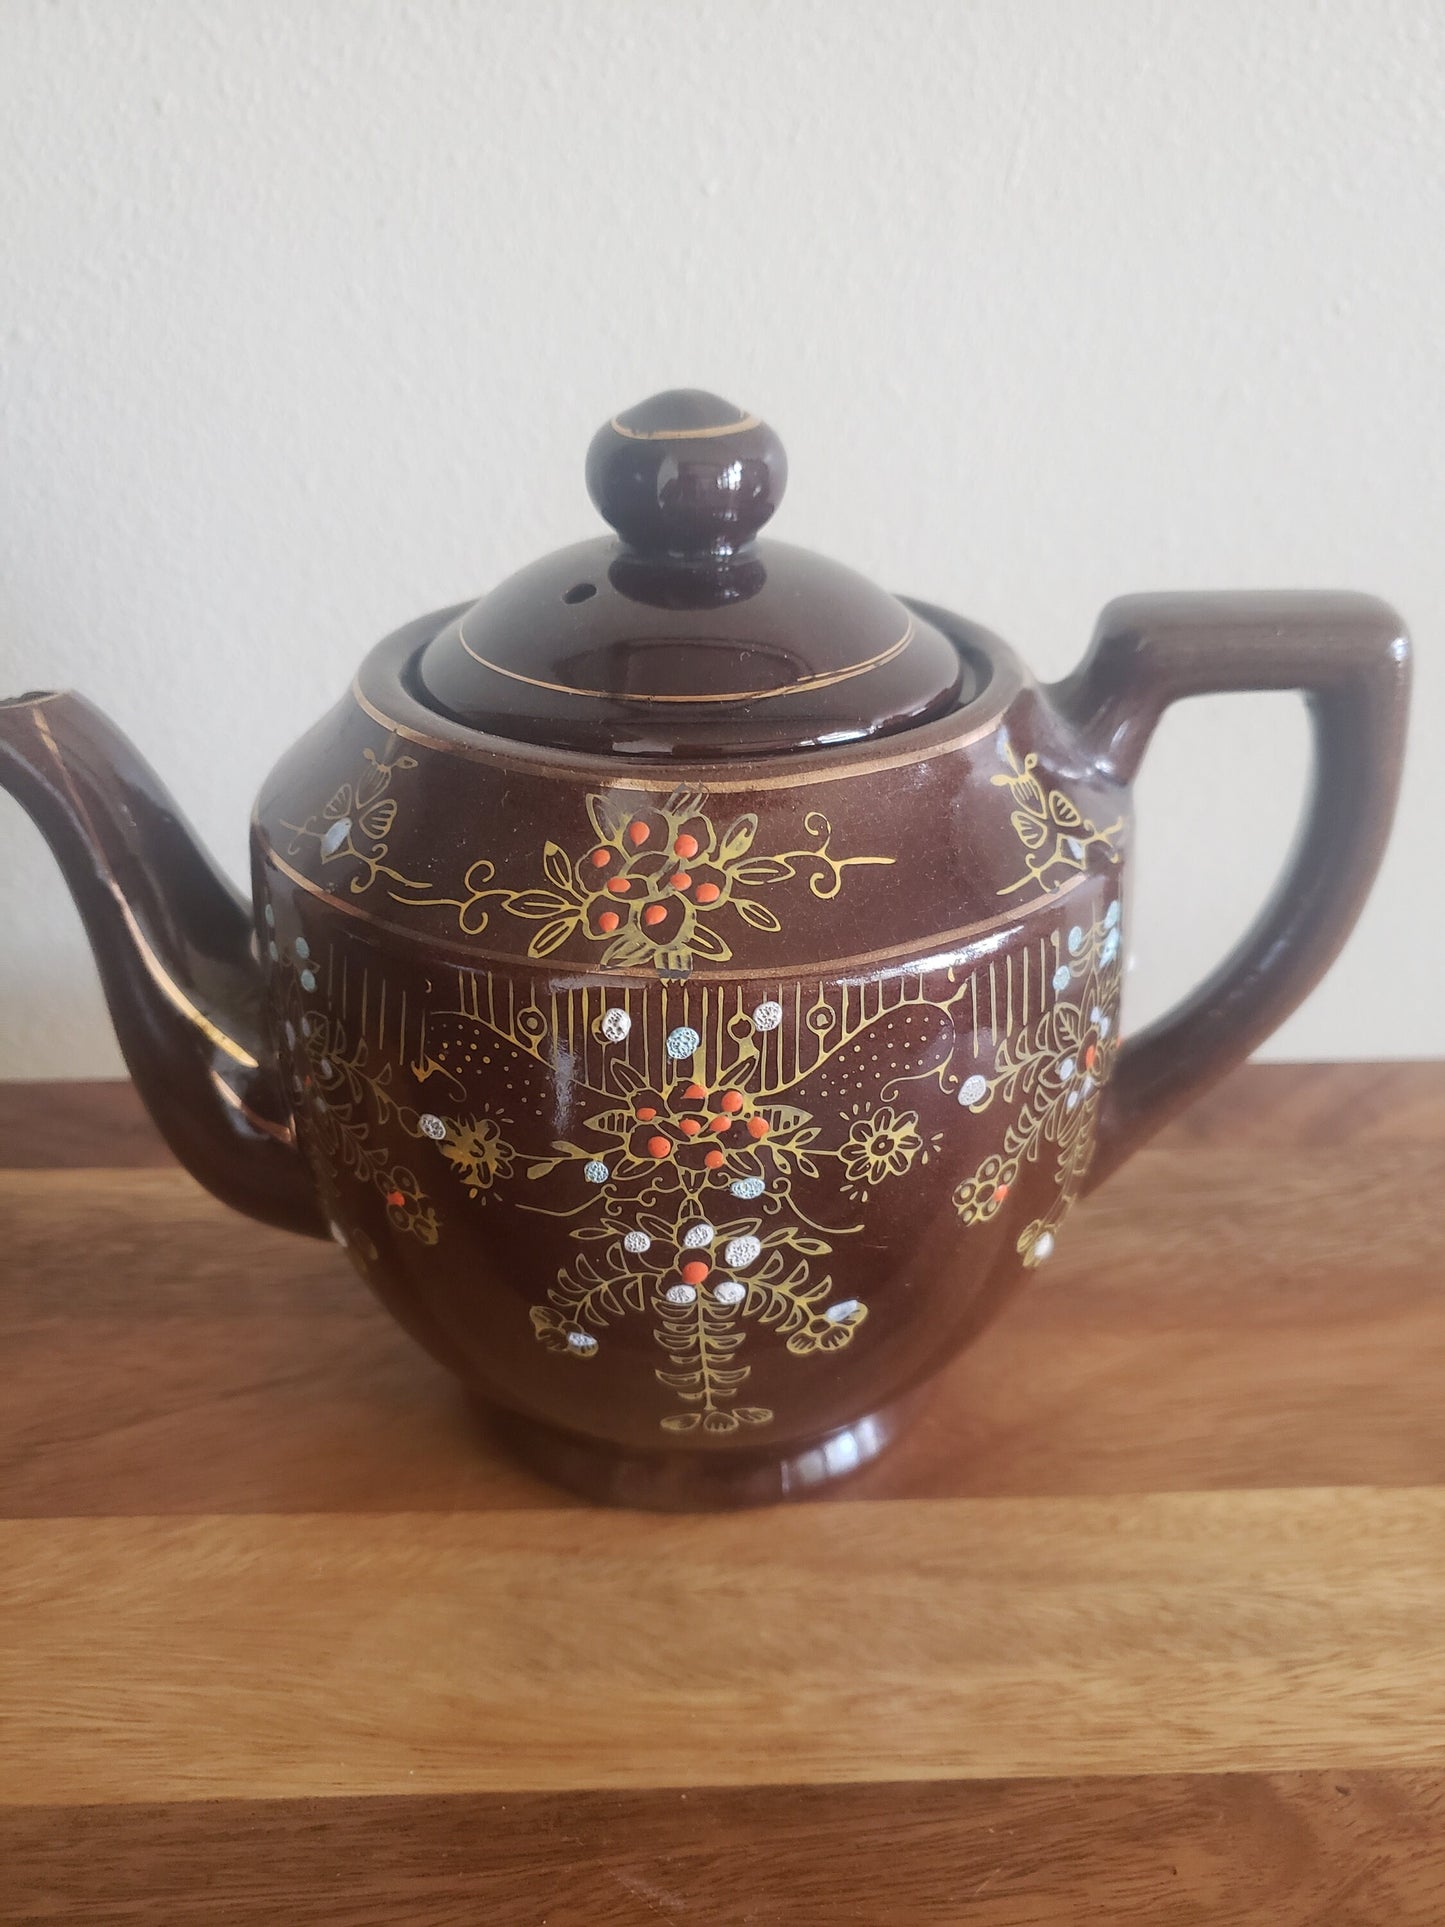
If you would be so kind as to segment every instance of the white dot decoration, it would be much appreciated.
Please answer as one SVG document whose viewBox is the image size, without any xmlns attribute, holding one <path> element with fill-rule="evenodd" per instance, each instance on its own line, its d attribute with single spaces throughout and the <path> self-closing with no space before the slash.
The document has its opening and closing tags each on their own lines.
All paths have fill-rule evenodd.
<svg viewBox="0 0 1445 1927">
<path fill-rule="evenodd" d="M 675 1306 L 686 1307 L 694 1303 L 697 1295 L 696 1290 L 692 1285 L 680 1282 L 668 1287 L 664 1294 L 665 1301 Z"/>
<path fill-rule="evenodd" d="M 851 1320 L 862 1308 L 861 1302 L 856 1299 L 847 1299 L 836 1303 L 826 1309 L 823 1315 L 829 1322 L 837 1324 Z"/>
<path fill-rule="evenodd" d="M 739 1235 L 729 1240 L 724 1249 L 723 1257 L 726 1264 L 733 1269 L 744 1269 L 755 1262 L 761 1253 L 762 1247 L 760 1240 L 753 1235 Z"/>
<path fill-rule="evenodd" d="M 1112 930 L 1117 926 L 1120 918 L 1120 903 L 1116 900 L 1111 902 L 1106 912 L 1104 920 L 1106 928 Z"/>
<path fill-rule="evenodd" d="M 957 1094 L 957 1100 L 961 1106 L 974 1106 L 986 1095 L 988 1088 L 987 1080 L 982 1074 L 974 1073 L 964 1080 Z"/>
<path fill-rule="evenodd" d="M 1066 1109 L 1071 1112 L 1076 1109 L 1080 1099 L 1080 1094 L 1077 1088 L 1069 1091 L 1065 1099 Z"/>
<path fill-rule="evenodd" d="M 605 1163 L 599 1160 L 588 1160 L 584 1166 L 584 1178 L 589 1182 L 596 1184 L 601 1184 L 607 1181 L 610 1175 L 609 1168 Z"/>
<path fill-rule="evenodd" d="M 686 1248 L 697 1249 L 711 1244 L 715 1235 L 713 1226 L 705 1222 L 698 1222 L 689 1226 L 683 1234 L 682 1243 Z"/>
<path fill-rule="evenodd" d="M 766 1188 L 762 1177 L 751 1176 L 735 1180 L 729 1186 L 731 1194 L 739 1199 L 750 1200 L 759 1197 Z"/>
<path fill-rule="evenodd" d="M 1070 955 L 1077 956 L 1084 945 L 1084 934 L 1080 926 L 1074 926 L 1068 931 L 1067 944 Z"/>
<path fill-rule="evenodd" d="M 679 1026 L 670 1032 L 666 1040 L 665 1048 L 668 1056 L 673 1059 L 684 1059 L 694 1054 L 700 1046 L 700 1035 L 696 1030 L 688 1026 Z"/>
<path fill-rule="evenodd" d="M 273 961 L 279 961 L 279 948 L 274 938 L 268 942 L 267 948 L 269 957 Z"/>
<path fill-rule="evenodd" d="M 300 974 L 300 982 L 305 991 L 312 992 L 316 989 L 317 981 L 315 973 L 309 967 L 302 970 Z"/>
<path fill-rule="evenodd" d="M 623 1241 L 624 1251 L 634 1255 L 645 1254 L 651 1247 L 652 1239 L 645 1231 L 633 1230 L 625 1234 Z"/>
<path fill-rule="evenodd" d="M 319 1064 L 319 1068 L 323 1076 L 329 1078 L 334 1074 L 334 1067 L 329 1057 L 322 1057 Z"/>
<path fill-rule="evenodd" d="M 1074 1076 L 1076 1068 L 1076 1060 L 1071 1056 L 1061 1059 L 1057 1067 L 1057 1074 L 1062 1082 L 1068 1082 Z"/>
<path fill-rule="evenodd" d="M 435 1141 L 440 1141 L 446 1137 L 446 1125 L 440 1117 L 432 1113 L 424 1113 L 419 1119 L 419 1128 L 426 1137 Z"/>
<path fill-rule="evenodd" d="M 338 1245 L 345 1246 L 347 1242 L 347 1235 L 345 1230 L 338 1222 L 332 1221 L 328 1225 L 331 1237 Z"/>
<path fill-rule="evenodd" d="M 297 1041 L 297 1035 L 295 1025 L 288 1019 L 284 1026 L 284 1031 L 288 1045 L 294 1049 Z"/>
<path fill-rule="evenodd" d="M 1052 978 L 1052 985 L 1055 992 L 1061 992 L 1067 988 L 1071 979 L 1071 974 L 1069 966 L 1062 963 L 1055 971 Z"/>
<path fill-rule="evenodd" d="M 269 928 L 275 928 L 275 916 L 274 907 L 269 903 L 265 905 L 264 913 L 264 917 L 266 924 Z"/>
<path fill-rule="evenodd" d="M 783 1015 L 781 1003 L 773 1000 L 767 1000 L 755 1007 L 752 1013 L 752 1021 L 755 1029 L 761 1032 L 769 1032 L 779 1027 Z"/>
<path fill-rule="evenodd" d="M 344 845 L 348 838 L 352 827 L 350 818 L 344 816 L 331 825 L 321 840 L 321 849 L 323 856 L 332 856 Z"/>
<path fill-rule="evenodd" d="M 575 1355 L 586 1357 L 593 1355 L 598 1349 L 598 1340 L 590 1334 L 579 1330 L 573 1330 L 567 1334 L 567 1345 Z"/>
<path fill-rule="evenodd" d="M 309 943 L 303 938 L 296 938 L 293 947 L 295 955 L 302 960 L 309 958 L 310 954 Z"/>
<path fill-rule="evenodd" d="M 746 1295 L 746 1287 L 734 1280 L 724 1280 L 715 1286 L 712 1294 L 715 1301 L 720 1305 L 730 1307 L 740 1304 Z"/>
<path fill-rule="evenodd" d="M 631 1015 L 623 1008 L 614 1006 L 604 1010 L 600 1026 L 604 1037 L 610 1042 L 619 1043 L 625 1040 L 629 1034 L 632 1026 Z"/>
<path fill-rule="evenodd" d="M 1052 1232 L 1045 1231 L 1038 1236 L 1034 1242 L 1032 1249 L 1032 1255 L 1035 1263 L 1040 1264 L 1047 1261 L 1056 1246 Z"/>
</svg>

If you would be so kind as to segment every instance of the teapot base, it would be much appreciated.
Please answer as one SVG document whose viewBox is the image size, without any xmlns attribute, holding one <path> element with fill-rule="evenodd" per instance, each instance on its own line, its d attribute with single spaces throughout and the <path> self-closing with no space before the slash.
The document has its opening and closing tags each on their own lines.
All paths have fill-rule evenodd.
<svg viewBox="0 0 1445 1927">
<path fill-rule="evenodd" d="M 665 1512 L 732 1510 L 821 1496 L 879 1457 L 916 1414 L 927 1388 L 916 1389 L 831 1432 L 778 1452 L 631 1451 L 592 1440 L 474 1399 L 473 1404 L 486 1431 L 510 1454 L 549 1481 L 591 1501 L 620 1507 Z"/>
</svg>

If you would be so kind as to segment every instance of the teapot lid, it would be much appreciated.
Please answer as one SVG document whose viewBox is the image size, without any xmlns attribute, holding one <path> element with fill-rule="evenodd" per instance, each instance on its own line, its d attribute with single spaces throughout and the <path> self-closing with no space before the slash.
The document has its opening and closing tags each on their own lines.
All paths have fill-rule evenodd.
<svg viewBox="0 0 1445 1927">
<path fill-rule="evenodd" d="M 625 411 L 597 431 L 586 456 L 586 482 L 593 502 L 616 533 L 563 548 L 524 568 L 446 623 L 421 652 L 412 674 L 420 698 L 455 721 L 492 734 L 574 751 L 706 760 L 859 742 L 936 718 L 977 693 L 977 672 L 936 626 L 860 575 L 809 551 L 756 537 L 782 499 L 787 461 L 778 436 L 758 418 L 703 391 L 675 389 Z"/>
</svg>

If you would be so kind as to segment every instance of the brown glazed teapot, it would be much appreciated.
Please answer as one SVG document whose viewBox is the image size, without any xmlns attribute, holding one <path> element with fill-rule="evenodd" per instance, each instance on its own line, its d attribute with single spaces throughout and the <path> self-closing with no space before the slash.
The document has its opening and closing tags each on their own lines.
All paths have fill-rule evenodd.
<svg viewBox="0 0 1445 1927">
<path fill-rule="evenodd" d="M 578 1491 L 626 1504 L 698 1508 L 794 1497 L 852 1471 L 884 1447 L 917 1393 L 1054 1249 L 1072 1205 L 1186 1102 L 1248 1053 L 1314 985 L 1350 929 L 1379 861 L 1397 794 L 1410 650 L 1400 619 L 1382 602 L 1351 594 L 1156 594 L 1111 603 L 1077 672 L 1042 689 L 998 637 L 941 609 L 895 599 L 838 564 L 756 536 L 782 497 L 785 455 L 767 426 L 710 394 L 668 392 L 610 421 L 588 450 L 587 486 L 613 531 L 540 560 L 472 604 L 422 617 L 372 650 L 347 693 L 266 779 L 253 820 L 254 910 L 219 876 L 136 751 L 75 694 L 30 694 L 0 706 L 0 778 L 40 825 L 75 891 L 133 1078 L 177 1157 L 220 1198 L 270 1223 L 336 1239 L 401 1325 L 456 1373 L 528 1461 Z M 1177 1011 L 1126 1042 L 1118 1019 L 1131 781 L 1164 706 L 1206 691 L 1300 689 L 1313 717 L 1316 780 L 1302 835 L 1278 891 L 1240 946 Z"/>
</svg>

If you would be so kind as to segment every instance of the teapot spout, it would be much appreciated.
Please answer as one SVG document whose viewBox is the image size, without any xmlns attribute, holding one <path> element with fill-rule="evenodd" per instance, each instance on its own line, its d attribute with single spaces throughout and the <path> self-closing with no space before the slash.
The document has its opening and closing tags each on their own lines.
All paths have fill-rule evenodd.
<svg viewBox="0 0 1445 1927">
<path fill-rule="evenodd" d="M 144 1103 L 178 1160 L 217 1197 L 263 1221 L 302 1233 L 327 1234 L 305 1161 L 297 1146 L 284 1091 L 262 1016 L 262 984 L 249 909 L 202 849 L 168 793 L 128 740 L 82 697 L 63 691 L 0 701 L 0 781 L 39 827 L 66 877 L 91 944 L 123 1055 Z"/>
</svg>

